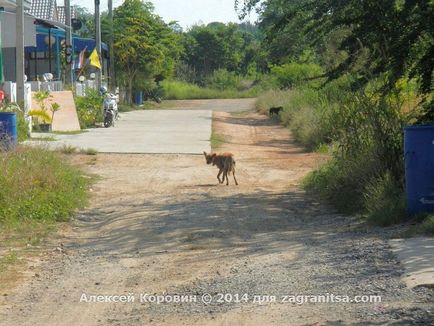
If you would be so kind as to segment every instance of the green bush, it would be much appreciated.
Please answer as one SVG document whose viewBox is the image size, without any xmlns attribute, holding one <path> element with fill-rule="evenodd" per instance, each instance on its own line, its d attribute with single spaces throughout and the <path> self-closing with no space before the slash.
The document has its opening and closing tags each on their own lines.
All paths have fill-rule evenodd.
<svg viewBox="0 0 434 326">
<path fill-rule="evenodd" d="M 214 71 L 212 75 L 207 78 L 206 85 L 211 88 L 219 90 L 237 90 L 241 88 L 242 78 L 234 72 L 230 72 L 224 69 L 220 69 L 215 71 Z"/>
<path fill-rule="evenodd" d="M 329 117 L 324 107 L 326 100 L 322 93 L 310 88 L 302 88 L 293 90 L 271 90 L 266 92 L 258 98 L 256 105 L 256 109 L 263 113 L 268 114 L 269 107 L 275 107 L 282 106 L 284 109 L 280 116 L 282 122 L 292 131 L 295 138 L 302 145 L 309 149 L 315 149 L 321 144 L 330 143 L 331 135 L 334 129 L 334 124 L 329 122 Z"/>
<path fill-rule="evenodd" d="M 103 115 L 102 111 L 103 98 L 98 91 L 90 88 L 86 89 L 86 96 L 82 97 L 75 96 L 75 103 L 79 120 L 80 126 L 83 129 L 95 126 L 98 122 L 99 123 L 103 121 Z"/>
<path fill-rule="evenodd" d="M 29 137 L 29 130 L 28 125 L 25 119 L 24 114 L 23 112 L 17 112 L 17 125 L 18 141 L 21 142 L 27 140 Z"/>
<path fill-rule="evenodd" d="M 363 211 L 365 207 L 365 200 L 364 195 L 366 186 L 378 173 L 376 161 L 368 155 L 359 154 L 361 156 L 346 159 L 335 157 L 331 159 L 317 170 L 312 172 L 304 179 L 303 184 L 305 189 L 317 195 L 322 200 L 330 204 L 341 212 L 346 213 L 358 213 Z"/>
<path fill-rule="evenodd" d="M 434 235 L 434 215 L 430 215 L 425 218 L 421 225 L 421 228 L 422 232 L 429 234 Z"/>
<path fill-rule="evenodd" d="M 402 185 L 395 180 L 388 171 L 384 175 L 369 182 L 364 193 L 365 202 L 364 206 L 367 213 L 367 218 L 370 223 L 375 225 L 386 226 L 398 223 L 403 222 L 407 215 L 406 208 L 405 194 Z"/>
<path fill-rule="evenodd" d="M 248 91 L 240 91 L 232 89 L 222 90 L 211 88 L 201 87 L 197 85 L 184 82 L 180 81 L 168 80 L 164 80 L 161 84 L 164 90 L 165 98 L 168 99 L 180 100 L 185 99 L 206 99 L 229 98 L 247 98 L 254 97 L 258 94 L 258 89 L 256 88 L 249 89 Z"/>
<path fill-rule="evenodd" d="M 76 208 L 84 204 L 87 192 L 87 181 L 80 171 L 61 160 L 59 154 L 37 147 L 24 147 L 20 146 L 14 151 L 0 153 L 0 195 L 0 224 L 18 224 L 28 220 L 65 221 L 70 217 Z"/>
<path fill-rule="evenodd" d="M 292 88 L 306 84 L 310 84 L 312 86 L 320 86 L 320 81 L 319 77 L 323 76 L 324 71 L 319 65 L 312 63 L 297 63 L 289 63 L 277 66 L 272 66 L 270 70 L 271 70 L 271 74 L 275 79 L 279 88 Z"/>
<path fill-rule="evenodd" d="M 411 101 L 402 86 L 384 96 L 379 96 L 378 89 L 382 89 L 380 81 L 371 82 L 364 91 L 354 92 L 350 89 L 351 76 L 346 76 L 317 89 L 306 85 L 290 90 L 276 90 L 268 91 L 258 98 L 256 109 L 267 114 L 269 107 L 282 106 L 284 109 L 280 116 L 282 121 L 292 132 L 296 140 L 309 149 L 315 149 L 327 143 L 332 150 L 332 158 L 318 170 L 311 173 L 304 181 L 304 187 L 332 205 L 344 213 L 365 213 L 371 223 L 384 226 L 403 221 L 406 215 L 403 191 L 403 127 L 409 123 L 409 117 L 402 103 Z"/>
</svg>

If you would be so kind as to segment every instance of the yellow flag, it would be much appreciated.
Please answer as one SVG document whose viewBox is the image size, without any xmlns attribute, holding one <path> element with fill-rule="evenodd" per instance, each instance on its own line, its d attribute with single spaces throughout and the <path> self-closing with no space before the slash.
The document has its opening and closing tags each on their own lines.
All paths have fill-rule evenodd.
<svg viewBox="0 0 434 326">
<path fill-rule="evenodd" d="M 92 52 L 89 58 L 90 58 L 90 65 L 91 65 L 99 69 L 101 69 L 101 65 L 98 54 L 95 47 L 95 49 Z"/>
</svg>

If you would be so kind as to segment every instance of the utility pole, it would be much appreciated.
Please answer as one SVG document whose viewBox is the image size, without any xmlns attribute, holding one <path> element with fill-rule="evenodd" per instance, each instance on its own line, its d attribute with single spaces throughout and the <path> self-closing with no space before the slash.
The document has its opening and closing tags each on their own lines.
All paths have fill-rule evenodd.
<svg viewBox="0 0 434 326">
<path fill-rule="evenodd" d="M 65 30 L 66 36 L 65 53 L 66 65 L 66 69 L 65 84 L 70 85 L 73 83 L 73 71 L 72 67 L 73 61 L 73 53 L 74 53 L 73 49 L 72 38 L 71 15 L 71 11 L 70 0 L 64 0 L 65 10 L 65 18 L 66 32 Z"/>
<path fill-rule="evenodd" d="M 113 90 L 115 87 L 115 80 L 114 59 L 114 50 L 113 43 L 114 39 L 113 32 L 113 0 L 108 0 L 108 16 L 110 32 L 109 35 L 109 53 L 110 57 L 109 74 L 110 89 Z"/>
<path fill-rule="evenodd" d="M 96 38 L 95 36 L 96 44 L 96 50 L 98 54 L 99 59 L 101 63 L 101 69 L 98 70 L 96 74 L 96 79 L 97 89 L 99 90 L 101 86 L 102 72 L 102 66 L 101 45 L 101 32 L 100 11 L 100 0 L 95 0 L 95 22 Z"/>
<path fill-rule="evenodd" d="M 24 7 L 23 0 L 17 0 L 16 17 L 16 89 L 17 103 L 24 108 L 25 102 L 24 76 L 25 72 L 24 71 Z"/>
</svg>

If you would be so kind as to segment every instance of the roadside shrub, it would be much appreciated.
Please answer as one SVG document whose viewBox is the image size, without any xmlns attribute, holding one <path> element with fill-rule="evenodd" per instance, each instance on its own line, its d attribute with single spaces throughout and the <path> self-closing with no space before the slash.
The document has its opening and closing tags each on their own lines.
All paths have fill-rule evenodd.
<svg viewBox="0 0 434 326">
<path fill-rule="evenodd" d="M 306 84 L 310 84 L 312 86 L 320 86 L 320 82 L 319 77 L 323 75 L 323 69 L 319 65 L 312 63 L 297 63 L 289 63 L 277 66 L 272 66 L 270 70 L 271 70 L 271 75 L 275 77 L 278 87 L 282 89 L 285 88 L 292 88 Z"/>
<path fill-rule="evenodd" d="M 202 87 L 194 84 L 190 84 L 185 82 L 172 80 L 166 80 L 161 83 L 164 90 L 165 98 L 168 99 L 180 100 L 185 99 L 205 99 L 228 98 L 245 98 L 254 97 L 257 95 L 258 89 L 256 88 L 252 88 L 247 91 L 238 91 L 233 89 L 221 90 L 212 88 Z"/>
<path fill-rule="evenodd" d="M 24 114 L 22 111 L 18 111 L 20 112 L 17 112 L 17 125 L 18 141 L 21 142 L 27 140 L 29 137 L 29 132 L 28 125 L 24 116 Z"/>
<path fill-rule="evenodd" d="M 81 129 L 92 127 L 99 123 L 103 121 L 103 117 L 102 108 L 103 98 L 98 91 L 90 88 L 86 90 L 86 97 L 75 97 L 75 103 Z"/>
<path fill-rule="evenodd" d="M 87 182 L 79 170 L 65 163 L 58 154 L 38 147 L 27 147 L 19 146 L 15 151 L 0 153 L 0 195 L 0 224 L 18 224 L 28 220 L 65 221 L 70 217 L 76 208 L 84 204 L 87 192 Z"/>
<path fill-rule="evenodd" d="M 422 231 L 425 233 L 429 234 L 434 235 L 434 215 L 429 215 L 431 216 L 426 217 L 424 221 L 422 222 L 421 227 Z"/>
<path fill-rule="evenodd" d="M 293 91 L 289 90 L 272 89 L 267 91 L 259 96 L 256 101 L 255 106 L 256 110 L 264 114 L 268 114 L 269 108 L 281 106 L 288 110 L 291 106 L 291 95 Z"/>
<path fill-rule="evenodd" d="M 305 189 L 319 196 L 320 199 L 330 204 L 339 211 L 345 213 L 357 213 L 363 211 L 365 207 L 365 202 L 364 193 L 367 185 L 377 173 L 377 163 L 368 153 L 365 155 L 361 154 L 355 157 L 349 157 L 345 159 L 334 157 L 327 162 L 317 170 L 310 173 L 303 181 L 303 185 Z"/>
<path fill-rule="evenodd" d="M 236 90 L 240 89 L 241 85 L 242 78 L 234 72 L 230 72 L 225 69 L 221 69 L 214 71 L 212 75 L 207 78 L 206 84 L 208 87 L 220 90 L 227 90 L 229 89 Z"/>
<path fill-rule="evenodd" d="M 364 193 L 365 202 L 364 206 L 367 213 L 367 219 L 372 224 L 382 226 L 387 226 L 402 222 L 406 217 L 406 209 L 405 196 L 402 184 L 399 184 L 388 171 L 384 175 L 369 182 Z"/>
<path fill-rule="evenodd" d="M 259 97 L 256 103 L 256 109 L 267 115 L 270 107 L 275 107 L 282 106 L 284 109 L 280 116 L 282 123 L 288 127 L 292 131 L 295 138 L 302 145 L 309 149 L 314 149 L 321 144 L 329 143 L 331 138 L 330 134 L 334 131 L 334 124 L 329 122 L 329 117 L 327 113 L 326 100 L 322 93 L 310 88 L 302 88 L 293 90 L 272 90 L 268 91 Z"/>
</svg>

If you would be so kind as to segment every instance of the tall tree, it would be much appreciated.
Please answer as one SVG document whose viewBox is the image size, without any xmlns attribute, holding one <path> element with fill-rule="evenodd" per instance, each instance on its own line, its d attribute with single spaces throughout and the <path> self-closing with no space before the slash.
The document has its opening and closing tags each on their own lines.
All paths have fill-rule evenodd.
<svg viewBox="0 0 434 326">
<path fill-rule="evenodd" d="M 133 89 L 139 86 L 143 86 L 143 80 L 149 80 L 157 78 L 161 79 L 170 75 L 174 71 L 175 62 L 179 56 L 181 50 L 178 40 L 178 35 L 158 16 L 153 13 L 153 7 L 152 3 L 139 0 L 125 0 L 123 4 L 114 10 L 114 41 L 113 45 L 115 53 L 115 60 L 117 75 L 120 82 L 123 83 L 126 89 L 127 101 L 131 102 Z"/>
<path fill-rule="evenodd" d="M 202 79 L 219 69 L 225 69 L 232 72 L 241 73 L 246 73 L 250 64 L 256 59 L 258 52 L 258 45 L 260 37 L 260 32 L 255 26 L 246 24 L 240 25 L 232 23 L 226 24 L 214 22 L 207 25 L 195 26 L 184 34 L 184 41 L 185 53 L 183 59 Z"/>
<path fill-rule="evenodd" d="M 268 31 L 267 36 L 272 41 L 278 41 L 280 37 L 290 35 L 291 27 L 296 28 L 298 33 L 302 34 L 312 45 L 318 45 L 326 38 L 338 30 L 345 31 L 339 40 L 339 49 L 345 50 L 348 55 L 334 67 L 328 71 L 328 78 L 334 79 L 350 71 L 355 72 L 358 78 L 356 83 L 361 86 L 374 78 L 382 76 L 387 82 L 385 92 L 394 87 L 398 79 L 405 77 L 417 78 L 420 86 L 419 91 L 420 95 L 425 101 L 425 118 L 434 121 L 433 82 L 434 58 L 434 2 L 430 0 L 413 0 L 409 1 L 401 0 L 350 0 L 346 1 L 324 0 L 268 0 L 264 1 L 256 0 L 236 0 L 236 5 L 240 10 L 240 16 L 245 15 L 248 11 L 256 9 L 261 13 L 262 27 Z M 360 60 L 362 56 L 366 58 L 362 64 Z"/>
</svg>

